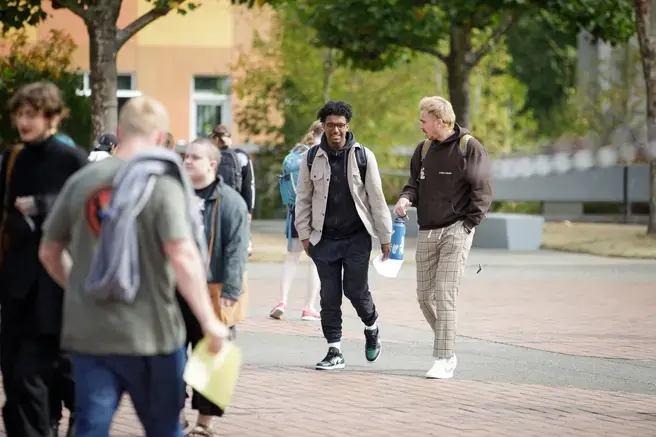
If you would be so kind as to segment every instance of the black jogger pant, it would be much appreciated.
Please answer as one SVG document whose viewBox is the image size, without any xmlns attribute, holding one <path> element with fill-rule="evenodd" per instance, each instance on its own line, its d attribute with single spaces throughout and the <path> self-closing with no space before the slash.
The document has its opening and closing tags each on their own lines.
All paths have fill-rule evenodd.
<svg viewBox="0 0 656 437">
<path fill-rule="evenodd" d="M 187 346 L 191 345 L 192 350 L 204 336 L 200 325 L 190 308 L 182 296 L 178 293 L 177 297 L 179 306 L 184 320 L 187 334 Z M 193 390 L 192 399 L 192 409 L 199 411 L 200 415 L 222 417 L 225 411 L 207 399 L 199 393 Z M 234 340 L 236 336 L 236 327 L 232 326 L 230 340 Z"/>
<path fill-rule="evenodd" d="M 328 343 L 340 342 L 342 333 L 342 294 L 348 298 L 365 326 L 372 326 L 376 321 L 378 316 L 368 284 L 368 273 L 372 244 L 371 236 L 365 231 L 343 239 L 336 239 L 322 238 L 316 246 L 310 245 L 310 254 L 317 268 L 321 284 L 320 297 L 322 331 Z"/>
</svg>

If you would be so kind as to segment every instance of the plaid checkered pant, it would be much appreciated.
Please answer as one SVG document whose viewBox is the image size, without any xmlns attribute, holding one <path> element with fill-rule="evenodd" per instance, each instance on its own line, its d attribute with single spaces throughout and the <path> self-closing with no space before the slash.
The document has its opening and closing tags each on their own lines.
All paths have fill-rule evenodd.
<svg viewBox="0 0 656 437">
<path fill-rule="evenodd" d="M 454 354 L 457 316 L 456 311 L 456 300 L 461 279 L 463 277 L 467 258 L 471 247 L 475 230 L 468 234 L 461 221 L 441 229 L 420 231 L 416 253 L 417 285 L 417 298 L 421 309 L 427 321 L 434 331 L 434 342 L 433 357 L 438 358 L 451 358 Z"/>
</svg>

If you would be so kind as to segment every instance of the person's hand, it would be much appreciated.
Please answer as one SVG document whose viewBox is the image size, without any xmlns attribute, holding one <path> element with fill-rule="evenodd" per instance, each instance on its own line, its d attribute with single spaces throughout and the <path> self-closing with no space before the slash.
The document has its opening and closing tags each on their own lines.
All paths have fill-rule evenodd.
<svg viewBox="0 0 656 437">
<path fill-rule="evenodd" d="M 23 197 L 17 197 L 15 202 L 15 206 L 24 216 L 28 217 L 34 215 L 36 215 L 37 211 L 37 207 L 36 202 L 34 196 L 27 196 Z"/>
<path fill-rule="evenodd" d="M 220 300 L 220 306 L 223 307 L 231 307 L 235 305 L 237 301 L 233 299 L 225 297 L 221 297 Z"/>
<path fill-rule="evenodd" d="M 406 209 L 408 206 L 412 206 L 412 203 L 407 198 L 403 197 L 401 197 L 397 202 L 394 208 L 394 214 L 398 217 L 406 217 L 407 213 Z"/>
<path fill-rule="evenodd" d="M 224 339 L 228 338 L 230 334 L 228 327 L 224 324 L 215 316 L 214 316 L 205 323 L 202 327 L 204 335 L 208 338 L 209 342 L 208 348 L 211 353 L 216 353 L 220 352 L 223 345 Z"/>
<path fill-rule="evenodd" d="M 310 243 L 309 239 L 304 239 L 306 240 L 301 240 L 305 253 L 310 257 L 309 251 L 309 247 Z"/>
<path fill-rule="evenodd" d="M 388 260 L 390 255 L 391 245 L 392 244 L 388 243 L 386 244 L 381 244 L 381 251 L 383 256 L 382 257 L 382 261 L 384 261 Z"/>
</svg>

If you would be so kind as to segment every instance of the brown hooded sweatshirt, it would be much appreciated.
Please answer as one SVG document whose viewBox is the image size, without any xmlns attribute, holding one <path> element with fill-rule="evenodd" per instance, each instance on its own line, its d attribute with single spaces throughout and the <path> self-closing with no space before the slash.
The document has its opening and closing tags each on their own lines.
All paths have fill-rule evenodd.
<svg viewBox="0 0 656 437">
<path fill-rule="evenodd" d="M 431 144 L 422 164 L 421 154 L 424 140 L 417 147 L 410 161 L 410 177 L 400 196 L 407 198 L 417 209 L 419 228 L 423 230 L 443 228 L 461 220 L 468 229 L 472 229 L 484 219 L 490 207 L 493 197 L 491 179 L 490 165 L 486 151 L 476 138 L 470 138 L 465 150 L 460 149 L 460 138 L 470 131 L 455 124 L 453 135 L 441 142 L 434 139 Z"/>
</svg>

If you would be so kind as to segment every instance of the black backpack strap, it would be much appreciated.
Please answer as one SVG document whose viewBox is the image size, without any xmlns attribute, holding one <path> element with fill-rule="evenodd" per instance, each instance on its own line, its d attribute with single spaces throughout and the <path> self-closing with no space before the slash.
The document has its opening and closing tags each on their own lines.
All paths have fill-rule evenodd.
<svg viewBox="0 0 656 437">
<path fill-rule="evenodd" d="M 314 145 L 308 150 L 307 155 L 307 161 L 308 169 L 311 173 L 312 166 L 318 150 L 319 145 Z"/>
<path fill-rule="evenodd" d="M 365 181 L 367 168 L 367 154 L 364 146 L 359 146 L 361 147 L 356 147 L 355 152 L 356 161 L 358 166 L 361 178 L 363 182 Z"/>
<path fill-rule="evenodd" d="M 356 160 L 359 170 L 362 181 L 364 181 L 366 176 L 367 166 L 367 155 L 364 146 L 360 146 L 355 148 L 355 152 Z M 307 160 L 308 170 L 311 172 L 312 165 L 316 156 L 319 146 L 315 145 L 308 150 L 307 155 Z"/>
</svg>

